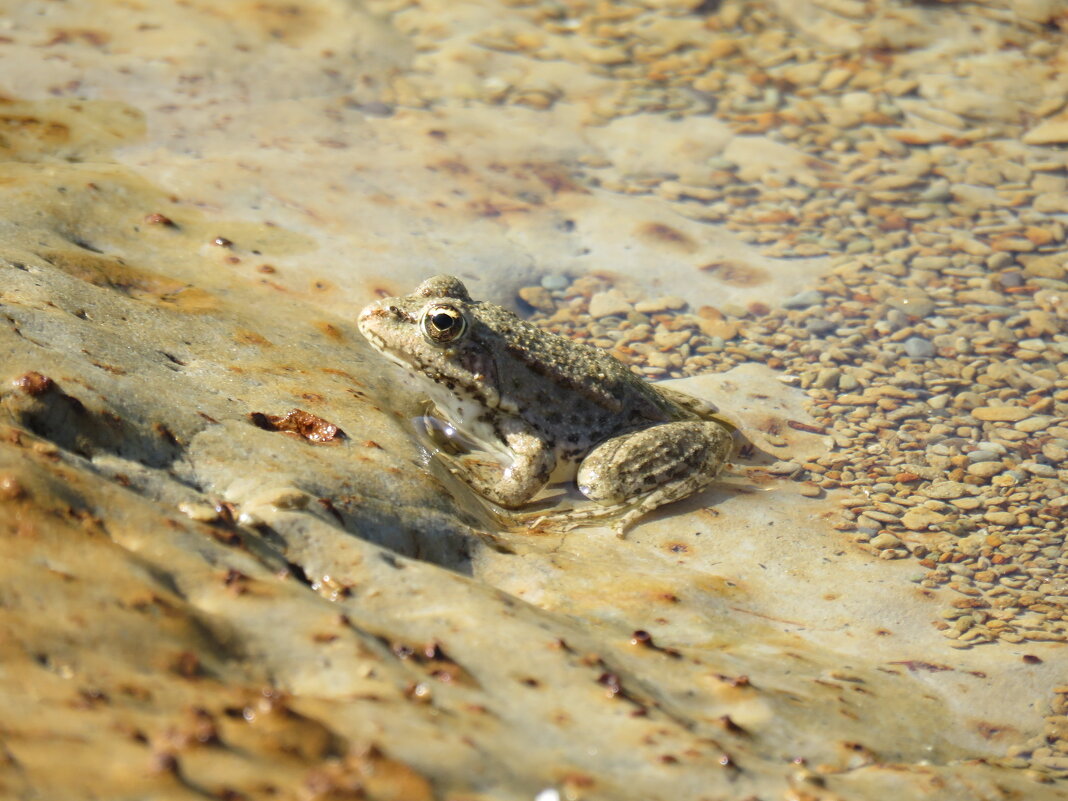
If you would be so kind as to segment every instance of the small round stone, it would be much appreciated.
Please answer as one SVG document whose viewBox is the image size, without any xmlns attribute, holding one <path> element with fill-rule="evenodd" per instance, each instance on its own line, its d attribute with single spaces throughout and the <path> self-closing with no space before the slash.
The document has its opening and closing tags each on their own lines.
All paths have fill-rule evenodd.
<svg viewBox="0 0 1068 801">
<path fill-rule="evenodd" d="M 517 294 L 521 299 L 535 309 L 541 311 L 550 312 L 555 309 L 555 304 L 550 291 L 541 286 L 520 287 Z"/>
<path fill-rule="evenodd" d="M 999 422 L 1016 422 L 1030 416 L 1029 410 L 1021 407 L 999 405 L 997 406 L 982 406 L 972 409 L 971 415 L 982 421 Z"/>
<path fill-rule="evenodd" d="M 898 537 L 888 532 L 884 532 L 871 539 L 870 544 L 875 548 L 882 550 L 891 549 L 899 546 L 903 543 Z"/>
<path fill-rule="evenodd" d="M 800 310 L 821 304 L 824 299 L 823 294 L 816 290 L 809 290 L 795 295 L 783 301 L 782 306 L 787 309 Z"/>
<path fill-rule="evenodd" d="M 562 291 L 570 285 L 570 279 L 565 275 L 558 273 L 552 273 L 543 276 L 540 282 L 542 288 L 552 292 L 558 291 Z"/>
<path fill-rule="evenodd" d="M 805 329 L 809 332 L 816 335 L 823 335 L 828 334 L 836 330 L 837 325 L 829 320 L 817 318 L 809 318 L 804 322 Z"/>
<path fill-rule="evenodd" d="M 945 521 L 946 517 L 939 513 L 922 507 L 910 510 L 901 517 L 901 524 L 906 528 L 913 531 L 924 531 Z"/>
<path fill-rule="evenodd" d="M 638 302 L 634 306 L 635 311 L 645 314 L 653 314 L 668 311 L 684 309 L 688 305 L 687 301 L 683 298 L 675 296 L 667 296 Z"/>
<path fill-rule="evenodd" d="M 988 461 L 970 464 L 967 468 L 967 473 L 980 478 L 989 478 L 1003 471 L 1004 466 L 1000 461 L 992 462 Z"/>
<path fill-rule="evenodd" d="M 927 359 L 933 356 L 935 352 L 935 348 L 929 340 L 921 337 L 910 337 L 904 341 L 904 348 L 905 352 L 910 358 L 918 360 Z"/>
</svg>

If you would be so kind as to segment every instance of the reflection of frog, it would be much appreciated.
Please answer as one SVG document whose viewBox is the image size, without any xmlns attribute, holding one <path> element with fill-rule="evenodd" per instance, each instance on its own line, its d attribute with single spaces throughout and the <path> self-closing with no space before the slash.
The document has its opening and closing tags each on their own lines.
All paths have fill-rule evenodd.
<svg viewBox="0 0 1068 801">
<path fill-rule="evenodd" d="M 410 296 L 381 299 L 361 311 L 358 328 L 378 351 L 426 380 L 427 390 L 440 415 L 480 448 L 482 458 L 447 457 L 450 469 L 486 498 L 509 509 L 530 501 L 545 485 L 556 468 L 563 468 L 585 496 L 603 507 L 550 516 L 568 522 L 615 516 L 618 535 L 654 507 L 689 496 L 707 486 L 727 463 L 733 448 L 732 427 L 710 417 L 712 410 L 697 399 L 649 384 L 605 351 L 543 331 L 498 305 L 472 300 L 463 284 L 455 277 L 439 276 L 426 280 Z"/>
</svg>

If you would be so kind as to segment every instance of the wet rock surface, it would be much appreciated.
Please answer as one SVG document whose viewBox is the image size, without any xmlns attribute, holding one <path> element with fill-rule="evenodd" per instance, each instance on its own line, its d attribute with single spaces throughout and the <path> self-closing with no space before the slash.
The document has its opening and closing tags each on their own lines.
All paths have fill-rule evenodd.
<svg viewBox="0 0 1068 801">
<path fill-rule="evenodd" d="M 0 619 L 7 651 L 0 677 L 0 788 L 11 798 L 576 799 L 775 798 L 1061 798 L 1067 773 L 1063 505 L 1065 426 L 1063 209 L 1063 4 L 876 4 L 874 25 L 857 3 L 440 4 L 323 2 L 133 9 L 92 2 L 14 8 L 0 41 L 6 99 L 0 106 Z M 544 326 L 613 350 L 640 372 L 715 402 L 762 451 L 710 492 L 655 512 L 622 542 L 598 527 L 538 535 L 494 529 L 477 499 L 426 454 L 413 422 L 426 408 L 401 375 L 371 352 L 354 327 L 358 308 L 442 271 L 460 274 L 476 294 L 532 313 Z"/>
</svg>

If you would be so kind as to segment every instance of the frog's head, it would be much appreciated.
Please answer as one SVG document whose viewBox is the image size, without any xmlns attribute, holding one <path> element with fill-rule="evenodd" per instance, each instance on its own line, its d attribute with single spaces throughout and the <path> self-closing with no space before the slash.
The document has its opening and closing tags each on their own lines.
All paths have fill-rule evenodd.
<svg viewBox="0 0 1068 801">
<path fill-rule="evenodd" d="M 464 284 L 457 277 L 441 275 L 426 280 L 410 295 L 380 299 L 363 309 L 358 318 L 358 328 L 373 347 L 392 361 L 443 386 L 445 390 L 460 394 L 478 394 L 485 404 L 496 405 L 497 399 L 493 377 L 495 373 L 493 360 L 477 335 L 480 323 L 476 315 L 477 302 L 472 300 Z"/>
</svg>

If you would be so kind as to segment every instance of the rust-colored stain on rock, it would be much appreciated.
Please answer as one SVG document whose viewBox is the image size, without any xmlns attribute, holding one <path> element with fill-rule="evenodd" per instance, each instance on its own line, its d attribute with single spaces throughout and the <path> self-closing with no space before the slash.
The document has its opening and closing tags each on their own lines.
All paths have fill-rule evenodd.
<svg viewBox="0 0 1068 801">
<path fill-rule="evenodd" d="M 343 342 L 347 339 L 339 327 L 331 323 L 323 321 L 314 321 L 315 328 L 328 338 L 337 342 Z"/>
<path fill-rule="evenodd" d="M 52 379 L 37 372 L 31 371 L 14 380 L 14 384 L 19 390 L 28 395 L 33 396 L 43 395 L 54 387 L 54 383 Z"/>
<path fill-rule="evenodd" d="M 710 273 L 718 280 L 729 285 L 739 287 L 753 287 L 765 283 L 769 280 L 769 276 L 764 269 L 733 260 L 719 260 L 702 265 L 699 269 Z"/>
<path fill-rule="evenodd" d="M 248 416 L 256 426 L 265 430 L 293 434 L 316 444 L 337 444 L 347 436 L 338 426 L 318 416 L 300 409 L 294 409 L 283 416 L 272 415 L 254 411 Z"/>
<path fill-rule="evenodd" d="M 640 238 L 653 245 L 662 245 L 681 252 L 687 253 L 694 252 L 698 246 L 697 242 L 688 235 L 677 229 L 666 224 L 658 222 L 649 222 L 640 226 L 636 233 Z"/>
<path fill-rule="evenodd" d="M 530 171 L 553 194 L 571 193 L 588 194 L 590 190 L 576 180 L 565 166 L 555 163 L 546 162 L 544 163 L 525 163 L 521 166 Z"/>
<path fill-rule="evenodd" d="M 240 329 L 234 332 L 234 341 L 239 344 L 256 346 L 261 347 L 271 347 L 272 343 L 267 338 L 256 332 L 248 329 Z"/>
</svg>

